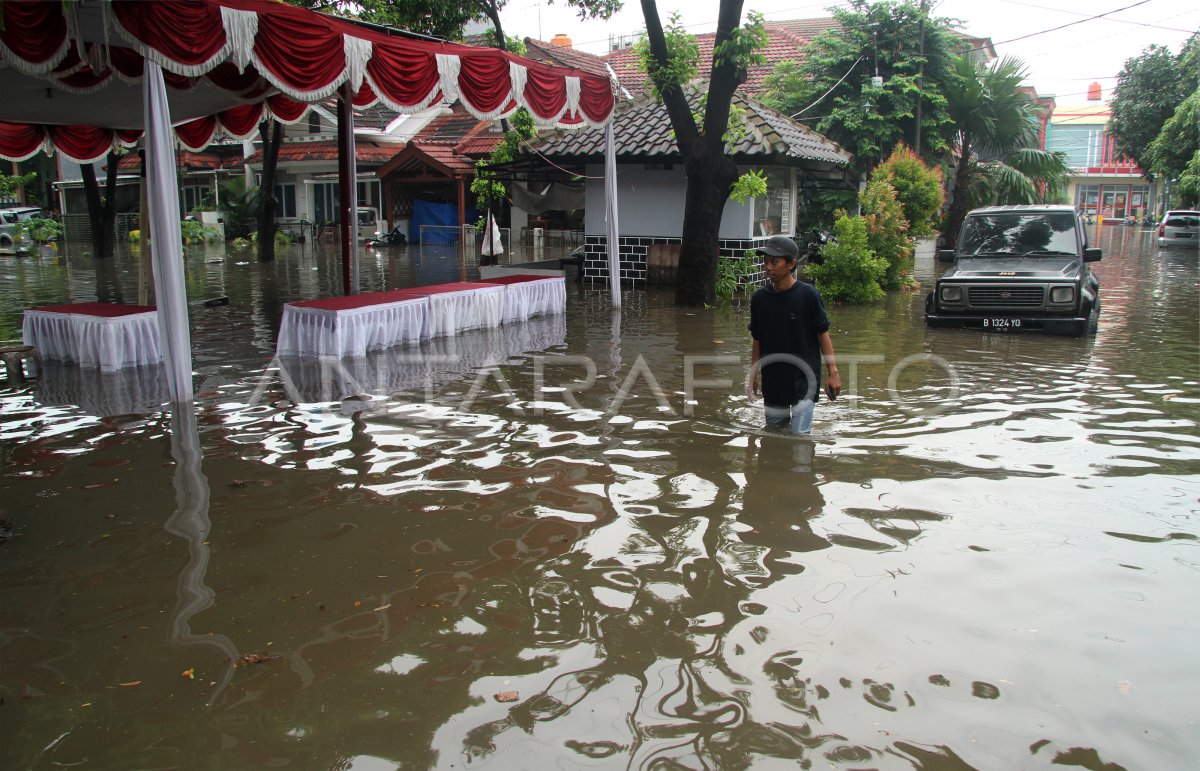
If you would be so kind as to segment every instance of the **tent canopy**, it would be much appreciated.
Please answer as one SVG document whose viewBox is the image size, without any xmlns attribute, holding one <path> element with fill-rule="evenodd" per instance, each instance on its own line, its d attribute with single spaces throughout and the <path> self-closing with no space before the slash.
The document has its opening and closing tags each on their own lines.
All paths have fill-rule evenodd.
<svg viewBox="0 0 1200 771">
<path fill-rule="evenodd" d="M 156 304 L 167 378 L 173 400 L 188 403 L 193 397 L 190 339 L 182 263 L 173 139 L 192 151 L 205 147 L 220 131 L 240 140 L 252 134 L 265 114 L 287 122 L 300 119 L 310 103 L 338 94 L 355 105 L 368 106 L 380 101 L 401 112 L 414 113 L 436 102 L 458 100 L 480 119 L 501 117 L 524 105 L 539 123 L 569 127 L 607 123 L 614 103 L 610 82 L 596 75 L 529 61 L 505 52 L 396 36 L 311 11 L 264 0 L 4 0 L 0 9 L 0 157 L 21 161 L 39 152 L 56 150 L 79 162 L 93 162 L 145 135 Z M 351 112 L 343 102 L 338 127 L 348 126 L 343 157 L 354 158 Z M 347 292 L 355 286 L 349 230 L 342 239 Z M 353 162 L 342 201 L 354 204 Z"/>
<path fill-rule="evenodd" d="M 506 116 L 524 105 L 540 124 L 569 127 L 604 124 L 610 117 L 614 102 L 610 82 L 594 74 L 530 61 L 502 51 L 399 36 L 307 10 L 264 0 L 173 0 L 167 3 L 138 0 L 9 0 L 3 3 L 0 48 L 3 87 L 0 99 L 0 156 L 17 161 L 54 149 L 79 162 L 95 161 L 117 146 L 131 146 L 145 128 L 141 83 L 147 58 L 162 67 L 167 85 L 171 122 L 184 149 L 201 150 L 222 133 L 234 139 L 249 138 L 268 114 L 288 124 L 302 118 L 309 103 L 327 99 L 348 82 L 358 108 L 381 102 L 402 113 L 413 113 L 439 101 L 459 101 L 481 120 Z"/>
</svg>

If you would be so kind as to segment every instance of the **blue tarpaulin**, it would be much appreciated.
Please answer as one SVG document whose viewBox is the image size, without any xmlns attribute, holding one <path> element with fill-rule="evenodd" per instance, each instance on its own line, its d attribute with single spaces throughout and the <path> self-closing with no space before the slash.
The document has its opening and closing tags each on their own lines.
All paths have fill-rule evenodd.
<svg viewBox="0 0 1200 771">
<path fill-rule="evenodd" d="M 432 229 L 426 231 L 423 242 L 429 244 L 445 244 L 456 243 L 459 239 L 457 228 L 459 223 L 457 206 L 453 204 L 438 203 L 419 199 L 413 201 L 413 211 L 410 223 L 409 236 L 410 243 L 422 243 L 421 225 L 445 226 L 446 229 Z M 478 219 L 478 214 L 474 206 L 468 206 L 466 222 L 473 223 Z"/>
</svg>

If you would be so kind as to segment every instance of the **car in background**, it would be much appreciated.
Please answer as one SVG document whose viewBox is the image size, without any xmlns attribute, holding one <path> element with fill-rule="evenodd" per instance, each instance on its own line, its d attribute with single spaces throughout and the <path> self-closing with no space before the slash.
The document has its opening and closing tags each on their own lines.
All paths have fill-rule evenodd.
<svg viewBox="0 0 1200 771">
<path fill-rule="evenodd" d="M 27 236 L 23 237 L 18 233 L 18 223 L 32 219 L 43 218 L 47 216 L 40 207 L 21 206 L 0 209 L 0 249 L 9 250 L 27 248 L 31 243 Z"/>
<path fill-rule="evenodd" d="M 934 291 L 926 297 L 925 322 L 932 327 L 974 328 L 992 332 L 1042 331 L 1049 333 L 1081 335 L 1096 332 L 1100 310 L 1099 281 L 1088 265 L 1101 259 L 1101 250 L 1088 245 L 1086 229 L 1079 213 L 1069 206 L 1030 205 L 987 207 L 967 213 L 954 250 L 941 250 L 938 259 L 955 263 L 937 280 Z"/>
<path fill-rule="evenodd" d="M 1200 211 L 1190 210 L 1168 210 L 1164 215 L 1158 227 L 1157 243 L 1159 247 L 1185 247 L 1196 248 L 1200 243 Z"/>
</svg>

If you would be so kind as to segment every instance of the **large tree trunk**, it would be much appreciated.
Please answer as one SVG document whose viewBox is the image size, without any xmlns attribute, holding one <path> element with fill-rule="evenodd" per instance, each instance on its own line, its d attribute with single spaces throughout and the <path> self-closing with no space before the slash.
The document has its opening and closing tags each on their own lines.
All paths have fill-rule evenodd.
<svg viewBox="0 0 1200 771">
<path fill-rule="evenodd" d="M 719 228 L 724 207 L 738 171 L 735 163 L 723 154 L 705 152 L 696 157 L 689 158 L 686 164 L 687 184 L 682 236 L 676 286 L 676 304 L 686 306 L 700 306 L 714 303 L 717 266 L 719 254 Z"/>
<path fill-rule="evenodd" d="M 971 206 L 969 184 L 970 186 L 970 149 L 969 145 L 964 145 L 961 150 L 956 169 L 954 188 L 945 226 L 942 234 L 943 238 L 943 248 L 950 249 L 955 248 L 960 229 Z"/>
<path fill-rule="evenodd" d="M 716 268 L 719 251 L 719 226 L 725 203 L 738 174 L 736 165 L 726 152 L 724 137 L 727 130 L 734 92 L 747 76 L 733 55 L 714 58 L 702 120 L 702 128 L 695 123 L 684 84 L 655 83 L 676 134 L 676 141 L 685 164 L 688 182 L 686 195 L 681 248 L 677 277 L 676 304 L 688 306 L 711 304 L 715 299 Z M 667 69 L 670 56 L 655 0 L 641 0 L 651 55 Z M 716 51 L 729 41 L 740 24 L 742 0 L 721 0 L 714 43 Z"/>
<path fill-rule="evenodd" d="M 260 134 L 263 145 L 263 164 L 259 192 L 259 203 L 257 228 L 258 254 L 260 262 L 269 262 L 275 260 L 275 245 L 274 238 L 276 230 L 274 181 L 282 135 L 282 124 L 273 119 L 260 123 Z"/>
<path fill-rule="evenodd" d="M 91 228 L 94 259 L 106 259 L 112 257 L 114 251 L 115 229 L 115 198 L 118 156 L 110 152 L 107 157 L 107 173 L 105 183 L 105 193 L 102 197 L 95 172 L 95 163 L 80 164 L 81 173 Z"/>
</svg>

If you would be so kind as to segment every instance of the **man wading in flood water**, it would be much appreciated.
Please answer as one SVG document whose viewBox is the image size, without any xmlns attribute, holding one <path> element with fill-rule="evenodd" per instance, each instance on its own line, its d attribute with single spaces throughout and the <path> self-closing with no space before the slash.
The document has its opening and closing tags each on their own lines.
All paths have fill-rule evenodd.
<svg viewBox="0 0 1200 771">
<path fill-rule="evenodd" d="M 762 390 L 767 426 L 784 429 L 789 428 L 793 434 L 809 434 L 811 430 L 815 402 L 819 399 L 821 360 L 825 359 L 827 374 L 825 391 L 832 401 L 840 393 L 841 384 L 833 347 L 828 331 L 830 324 L 817 289 L 808 284 L 798 281 L 793 274 L 798 260 L 798 247 L 790 237 L 774 236 L 760 249 L 770 285 L 757 290 L 751 299 L 749 329 L 753 339 L 752 357 L 751 393 L 759 394 L 760 359 Z"/>
</svg>

